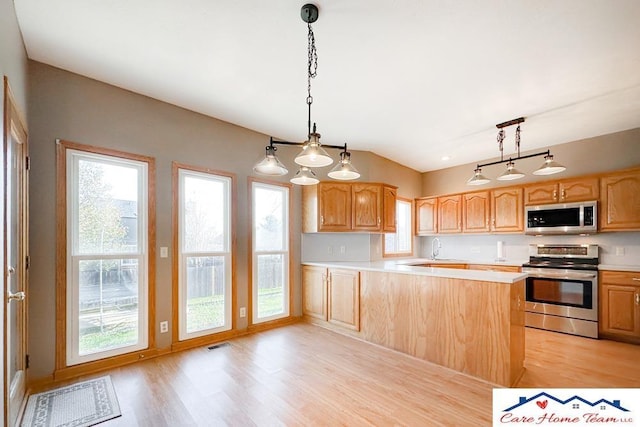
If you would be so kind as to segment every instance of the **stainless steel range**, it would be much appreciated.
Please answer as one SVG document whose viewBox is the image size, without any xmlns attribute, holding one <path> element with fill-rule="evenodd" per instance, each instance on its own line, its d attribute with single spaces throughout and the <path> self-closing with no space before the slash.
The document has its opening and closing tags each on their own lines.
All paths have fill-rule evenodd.
<svg viewBox="0 0 640 427">
<path fill-rule="evenodd" d="M 525 325 L 531 327 L 593 338 L 598 338 L 598 245 L 529 245 L 530 261 L 523 265 L 522 271 L 530 274 L 526 283 Z"/>
</svg>

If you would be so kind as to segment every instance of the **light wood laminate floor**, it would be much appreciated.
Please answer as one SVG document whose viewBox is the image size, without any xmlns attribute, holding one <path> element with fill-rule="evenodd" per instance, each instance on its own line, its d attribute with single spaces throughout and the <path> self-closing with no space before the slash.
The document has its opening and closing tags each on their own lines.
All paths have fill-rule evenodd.
<svg viewBox="0 0 640 427">
<path fill-rule="evenodd" d="M 277 426 L 398 425 L 421 426 L 491 426 L 492 384 L 383 348 L 304 323 L 300 323 L 228 341 L 230 345 L 213 350 L 201 348 L 161 357 L 110 371 L 123 415 L 100 426 Z M 601 340 L 595 340 L 526 328 L 526 371 L 518 386 L 547 388 L 568 387 L 640 387 L 640 346 Z"/>
</svg>

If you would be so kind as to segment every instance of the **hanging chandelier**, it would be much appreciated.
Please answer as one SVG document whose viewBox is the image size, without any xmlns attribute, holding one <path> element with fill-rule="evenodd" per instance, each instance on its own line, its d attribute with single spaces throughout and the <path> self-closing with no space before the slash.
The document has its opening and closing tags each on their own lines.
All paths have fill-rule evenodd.
<svg viewBox="0 0 640 427">
<path fill-rule="evenodd" d="M 555 161 L 549 150 L 543 152 L 521 156 L 520 153 L 520 124 L 526 120 L 522 117 L 498 124 L 497 125 L 498 130 L 497 140 L 500 152 L 500 159 L 501 160 L 477 165 L 471 178 L 467 181 L 467 185 L 481 185 L 489 183 L 491 180 L 482 174 L 482 168 L 488 166 L 499 164 L 507 163 L 507 169 L 496 179 L 502 181 L 508 181 L 522 178 L 526 175 L 515 168 L 515 161 L 534 157 L 543 156 L 545 160 L 541 167 L 533 172 L 534 175 L 550 175 L 564 171 L 566 168 Z M 503 144 L 505 137 L 505 133 L 504 128 L 513 125 L 517 125 L 515 133 L 515 143 L 517 152 L 517 156 L 504 159 L 503 148 Z"/>
<path fill-rule="evenodd" d="M 311 80 L 317 76 L 317 70 L 318 58 L 315 43 L 315 37 L 311 24 L 318 20 L 318 8 L 312 4 L 305 4 L 301 9 L 302 20 L 307 23 L 308 31 L 307 94 L 306 102 L 308 112 L 307 131 L 307 140 L 302 143 L 277 140 L 270 138 L 270 142 L 266 149 L 266 156 L 256 164 L 253 169 L 258 174 L 273 176 L 282 176 L 287 174 L 288 170 L 276 156 L 277 145 L 286 145 L 301 146 L 302 150 L 295 158 L 295 163 L 299 165 L 299 169 L 290 181 L 295 184 L 302 185 L 313 185 L 320 182 L 312 168 L 325 167 L 331 165 L 333 161 L 324 148 L 340 149 L 340 160 L 328 174 L 330 178 L 340 180 L 351 180 L 359 178 L 360 174 L 351 163 L 351 153 L 347 151 L 347 143 L 342 146 L 336 145 L 321 145 L 320 140 L 321 135 L 317 132 L 315 123 L 311 127 L 311 108 L 313 101 L 311 93 Z"/>
</svg>

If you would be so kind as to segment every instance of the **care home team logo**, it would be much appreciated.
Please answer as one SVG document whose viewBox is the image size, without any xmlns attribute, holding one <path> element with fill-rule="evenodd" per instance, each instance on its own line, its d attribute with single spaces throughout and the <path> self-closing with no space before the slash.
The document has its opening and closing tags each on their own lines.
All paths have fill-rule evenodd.
<svg viewBox="0 0 640 427">
<path fill-rule="evenodd" d="M 493 425 L 525 425 L 586 426 L 606 425 L 617 426 L 640 426 L 640 389 L 493 389 Z"/>
</svg>

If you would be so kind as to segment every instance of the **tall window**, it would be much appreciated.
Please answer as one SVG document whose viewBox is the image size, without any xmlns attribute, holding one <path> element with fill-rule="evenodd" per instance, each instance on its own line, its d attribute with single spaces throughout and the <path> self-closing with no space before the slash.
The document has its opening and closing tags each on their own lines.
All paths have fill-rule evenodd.
<svg viewBox="0 0 640 427">
<path fill-rule="evenodd" d="M 147 348 L 148 341 L 148 162 L 72 149 L 66 149 L 67 234 L 66 337 L 66 363 L 70 365 L 96 360 Z"/>
<path fill-rule="evenodd" d="M 183 340 L 229 330 L 232 326 L 232 297 L 231 204 L 232 177 L 178 168 L 179 190 L 179 227 L 178 231 L 179 251 L 179 290 L 178 294 L 179 318 L 179 339 Z"/>
<path fill-rule="evenodd" d="M 289 244 L 290 231 L 289 226 L 289 195 L 290 189 L 288 185 L 267 184 L 262 182 L 252 181 L 251 185 L 252 199 L 252 323 L 259 323 L 289 316 L 290 306 L 290 292 L 289 273 L 290 269 Z"/>
<path fill-rule="evenodd" d="M 407 199 L 398 198 L 396 202 L 396 233 L 389 233 L 384 235 L 384 256 L 408 256 L 413 254 L 412 241 L 413 241 L 412 220 L 412 201 Z"/>
</svg>

